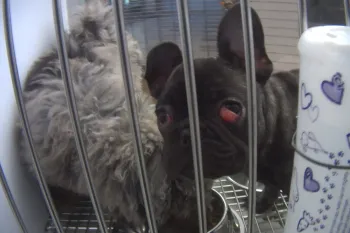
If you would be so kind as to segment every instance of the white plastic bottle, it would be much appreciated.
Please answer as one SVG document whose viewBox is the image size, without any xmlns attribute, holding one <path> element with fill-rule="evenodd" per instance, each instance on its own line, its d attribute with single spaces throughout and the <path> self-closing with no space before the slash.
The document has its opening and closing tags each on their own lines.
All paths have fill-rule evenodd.
<svg viewBox="0 0 350 233">
<path fill-rule="evenodd" d="M 291 186 L 288 214 L 284 233 L 291 233 L 301 232 L 306 233 L 316 232 L 335 233 L 350 233 L 350 101 L 350 27 L 342 26 L 321 26 L 311 28 L 305 31 L 300 38 L 298 46 L 300 57 L 300 70 L 298 116 L 298 122 L 295 138 L 296 148 L 300 153 L 296 152 L 294 160 L 294 171 Z M 323 165 L 335 166 L 330 169 Z M 303 154 L 306 158 L 299 154 Z"/>
</svg>

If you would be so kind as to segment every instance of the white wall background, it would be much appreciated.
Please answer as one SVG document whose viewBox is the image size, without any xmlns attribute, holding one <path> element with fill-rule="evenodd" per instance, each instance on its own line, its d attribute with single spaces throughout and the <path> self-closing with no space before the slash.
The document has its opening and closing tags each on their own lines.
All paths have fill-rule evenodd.
<svg viewBox="0 0 350 233">
<path fill-rule="evenodd" d="M 17 112 L 8 63 L 5 44 L 2 8 L 2 3 L 0 9 L 0 105 L 0 162 L 3 168 L 8 182 L 13 195 L 30 233 L 39 233 L 43 232 L 48 215 L 41 193 L 34 179 L 22 168 L 18 157 L 15 153 L 15 143 L 13 140 L 13 132 L 14 117 Z M 33 0 L 29 1 L 17 0 L 11 0 L 12 23 L 16 54 L 20 78 L 24 80 L 27 72 L 33 62 L 46 48 L 55 43 L 55 35 L 52 11 L 52 5 L 50 0 Z M 8 204 L 2 189 L 0 187 L 0 232 L 7 233 L 20 233 L 21 231 L 17 224 L 16 220 Z M 66 16 L 66 2 L 62 0 L 64 16 Z M 64 21 L 67 23 L 67 16 Z M 68 0 L 71 6 L 71 0 Z"/>
</svg>

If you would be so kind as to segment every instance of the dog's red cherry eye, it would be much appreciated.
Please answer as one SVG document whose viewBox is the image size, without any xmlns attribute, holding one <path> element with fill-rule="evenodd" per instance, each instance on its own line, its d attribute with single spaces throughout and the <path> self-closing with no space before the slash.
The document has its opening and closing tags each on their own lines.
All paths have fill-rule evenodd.
<svg viewBox="0 0 350 233">
<path fill-rule="evenodd" d="M 228 101 L 221 106 L 219 114 L 223 121 L 230 123 L 234 123 L 239 119 L 241 112 L 242 109 L 240 104 L 236 102 L 234 102 Z"/>
<path fill-rule="evenodd" d="M 224 107 L 223 106 L 220 110 L 220 116 L 225 122 L 232 123 L 236 122 L 238 120 L 239 116 L 230 110 Z"/>
<path fill-rule="evenodd" d="M 164 112 L 160 113 L 158 115 L 158 121 L 161 126 L 165 126 L 171 123 L 172 122 L 172 118 L 168 113 Z"/>
</svg>

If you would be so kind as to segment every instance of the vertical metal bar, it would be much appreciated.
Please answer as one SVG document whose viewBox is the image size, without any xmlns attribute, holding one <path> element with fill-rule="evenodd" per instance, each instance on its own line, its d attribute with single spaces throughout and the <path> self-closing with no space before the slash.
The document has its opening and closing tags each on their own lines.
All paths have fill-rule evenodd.
<svg viewBox="0 0 350 233">
<path fill-rule="evenodd" d="M 198 214 L 199 228 L 201 233 L 207 233 L 204 187 L 204 183 L 202 161 L 202 150 L 201 146 L 199 122 L 197 97 L 196 93 L 196 83 L 194 69 L 192 50 L 189 19 L 188 0 L 177 0 L 177 6 L 179 25 L 180 35 L 183 53 L 183 61 L 185 77 L 185 82 L 187 99 L 189 114 L 189 118 L 191 137 L 192 150 L 194 166 L 195 181 L 197 201 Z"/>
<path fill-rule="evenodd" d="M 62 14 L 61 10 L 61 0 L 52 0 L 56 35 L 57 41 L 57 49 L 59 57 L 61 68 L 61 75 L 65 86 L 65 90 L 67 98 L 67 103 L 69 108 L 70 116 L 72 120 L 72 124 L 74 132 L 78 155 L 82 166 L 83 173 L 85 177 L 87 182 L 87 186 L 93 207 L 94 207 L 100 230 L 103 233 L 107 233 L 107 227 L 104 218 L 102 209 L 101 209 L 97 194 L 92 181 L 92 177 L 90 168 L 87 159 L 87 154 L 83 139 L 83 135 L 81 129 L 78 111 L 75 97 L 74 90 L 73 82 L 70 76 L 70 72 L 68 55 L 66 49 L 65 33 L 64 30 Z"/>
<path fill-rule="evenodd" d="M 13 88 L 18 109 L 20 114 L 20 118 L 30 149 L 34 167 L 35 172 L 37 176 L 40 188 L 43 194 L 44 199 L 48 208 L 49 212 L 53 219 L 53 221 L 58 233 L 63 233 L 62 227 L 60 223 L 57 211 L 53 203 L 52 198 L 43 174 L 41 170 L 40 165 L 36 151 L 35 151 L 33 139 L 30 130 L 30 125 L 27 114 L 25 110 L 25 106 L 23 98 L 21 85 L 18 70 L 15 51 L 13 38 L 13 34 L 11 26 L 12 25 L 10 9 L 10 4 L 8 0 L 3 0 L 3 16 L 5 39 L 6 43 L 7 53 Z"/>
<path fill-rule="evenodd" d="M 133 93 L 134 89 L 129 57 L 127 43 L 124 32 L 125 32 L 125 28 L 123 10 L 123 2 L 119 0 L 113 1 L 113 6 L 115 18 L 116 31 L 117 39 L 120 55 L 121 66 L 123 75 L 124 85 L 126 92 L 126 103 L 127 101 L 129 115 L 131 119 L 131 128 L 133 136 L 133 140 L 135 148 L 135 152 L 137 156 L 138 164 L 138 168 L 140 180 L 140 184 L 144 200 L 144 206 L 148 223 L 149 228 L 151 233 L 157 233 L 157 226 L 154 215 L 153 207 L 151 199 L 151 194 L 149 189 L 149 185 L 145 162 L 144 158 L 143 149 L 139 125 L 138 113 L 137 108 L 135 96 Z"/>
<path fill-rule="evenodd" d="M 261 230 L 256 217 L 254 216 L 255 221 L 258 232 L 262 233 L 261 232 Z M 248 198 L 249 201 L 249 193 L 248 195 L 249 189 L 248 192 L 244 189 L 245 194 Z M 248 210 L 248 220 L 249 218 L 249 208 Z M 255 230 L 252 232 L 257 232 Z M 248 223 L 249 225 L 249 222 Z"/>
<path fill-rule="evenodd" d="M 177 35 L 176 18 L 175 20 L 176 16 L 176 11 L 173 15 L 173 11 L 171 11 L 170 16 L 169 14 L 170 19 L 174 19 L 172 20 L 173 24 L 172 22 L 173 39 L 173 42 L 176 43 L 177 41 L 177 37 L 176 33 Z M 174 9 L 176 9 L 176 1 L 174 1 L 172 0 L 171 8 Z"/>
<path fill-rule="evenodd" d="M 344 0 L 344 7 L 345 17 L 345 21 L 347 26 L 350 26 L 350 4 L 349 0 Z"/>
<path fill-rule="evenodd" d="M 208 29 L 209 29 L 207 17 L 208 17 L 208 14 L 206 0 L 202 0 L 203 4 L 204 12 L 203 16 L 204 18 L 205 27 L 204 28 L 205 32 L 206 48 L 207 56 L 208 58 L 210 54 L 209 43 Z"/>
<path fill-rule="evenodd" d="M 156 20 L 158 32 L 158 37 L 160 41 L 163 41 L 163 38 L 162 27 L 161 27 L 159 18 L 164 16 L 159 12 L 157 12 L 158 14 L 156 16 Z"/>
<path fill-rule="evenodd" d="M 298 0 L 298 4 L 299 22 L 299 32 L 300 36 L 307 28 L 308 30 L 307 13 L 307 0 Z"/>
<path fill-rule="evenodd" d="M 147 35 L 148 31 L 146 26 L 146 22 L 147 22 L 144 18 L 143 23 L 144 38 L 145 44 L 145 50 L 148 51 L 149 49 L 148 34 Z"/>
<path fill-rule="evenodd" d="M 0 182 L 2 186 L 7 200 L 12 211 L 15 216 L 18 223 L 23 233 L 29 233 L 24 222 L 22 217 L 16 204 L 13 196 L 10 190 L 8 183 L 7 183 L 5 175 L 1 165 L 1 162 L 0 165 Z"/>
<path fill-rule="evenodd" d="M 177 11 L 176 9 L 177 5 L 176 1 L 172 0 L 171 3 L 171 8 L 175 10 L 174 11 L 171 11 L 170 19 L 171 18 L 173 23 L 172 25 L 173 37 L 173 42 L 177 44 L 178 44 L 178 36 L 179 26 L 177 25 L 178 23 L 178 16 Z"/>
<path fill-rule="evenodd" d="M 254 220 L 256 212 L 256 196 L 257 164 L 257 107 L 256 84 L 256 80 L 254 47 L 253 34 L 251 12 L 250 4 L 248 0 L 242 0 L 241 2 L 242 22 L 244 43 L 245 57 L 246 75 L 247 85 L 248 113 L 248 127 L 249 163 L 249 191 L 248 200 L 249 206 L 248 213 L 248 232 L 252 233 L 254 228 Z"/>
</svg>

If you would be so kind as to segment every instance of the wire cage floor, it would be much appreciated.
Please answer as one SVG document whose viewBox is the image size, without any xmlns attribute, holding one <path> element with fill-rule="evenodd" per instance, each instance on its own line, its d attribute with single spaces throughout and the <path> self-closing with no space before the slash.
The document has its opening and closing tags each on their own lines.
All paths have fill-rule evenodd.
<svg viewBox="0 0 350 233">
<path fill-rule="evenodd" d="M 66 233 L 99 233 L 98 224 L 91 202 L 87 200 L 80 201 L 71 207 L 62 209 L 60 212 L 60 219 L 62 226 Z M 283 233 L 287 210 L 288 197 L 281 194 L 279 198 L 275 203 L 273 209 L 268 213 L 260 215 L 256 215 L 255 222 L 255 233 Z M 215 189 L 225 198 L 226 202 L 233 210 L 237 212 L 240 217 L 246 226 L 248 219 L 248 211 L 243 206 L 247 201 L 248 191 L 234 185 L 224 177 L 219 180 L 216 180 L 213 187 Z M 46 228 L 46 233 L 55 233 L 56 231 L 51 218 L 49 217 Z M 113 222 L 112 218 L 105 214 L 105 220 L 110 233 L 115 232 L 113 228 Z"/>
</svg>

